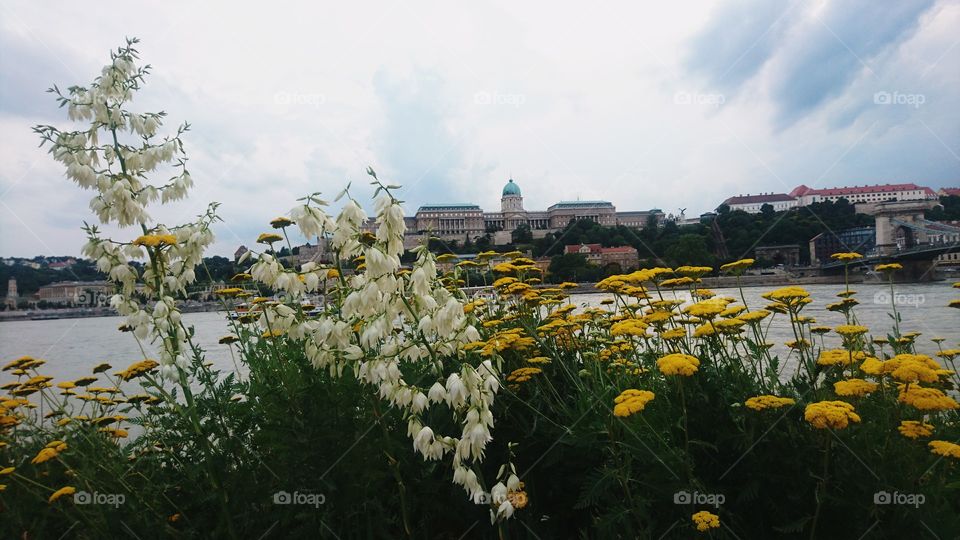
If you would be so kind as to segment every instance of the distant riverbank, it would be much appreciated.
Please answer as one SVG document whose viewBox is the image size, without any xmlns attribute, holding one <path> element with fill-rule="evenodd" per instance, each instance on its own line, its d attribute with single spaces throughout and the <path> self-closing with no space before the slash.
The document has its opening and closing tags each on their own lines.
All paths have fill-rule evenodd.
<svg viewBox="0 0 960 540">
<path fill-rule="evenodd" d="M 74 308 L 8 311 L 0 312 L 0 322 L 9 321 L 65 319 L 116 316 L 116 311 L 108 306 L 97 308 Z M 844 283 L 844 275 L 792 277 L 788 274 L 769 274 L 765 275 L 741 275 L 741 287 L 779 287 L 789 285 L 827 285 Z M 700 287 L 713 289 L 737 287 L 737 278 L 732 276 L 703 277 Z M 181 306 L 181 310 L 185 313 L 213 312 L 220 310 L 222 306 L 217 302 L 190 302 Z M 588 294 L 597 292 L 595 282 L 578 283 L 578 288 L 568 290 L 572 294 Z M 882 284 L 871 276 L 853 273 L 849 277 L 850 284 L 861 283 Z M 467 291 L 468 296 L 474 292 L 489 287 L 469 287 Z M 550 283 L 543 286 L 550 287 Z"/>
<path fill-rule="evenodd" d="M 42 309 L 7 311 L 0 312 L 0 322 L 9 321 L 67 319 L 98 317 L 110 317 L 118 315 L 116 310 L 110 307 Z M 210 312 L 217 311 L 221 308 L 221 304 L 214 302 L 205 303 L 191 302 L 180 306 L 181 311 L 185 313 Z"/>
</svg>

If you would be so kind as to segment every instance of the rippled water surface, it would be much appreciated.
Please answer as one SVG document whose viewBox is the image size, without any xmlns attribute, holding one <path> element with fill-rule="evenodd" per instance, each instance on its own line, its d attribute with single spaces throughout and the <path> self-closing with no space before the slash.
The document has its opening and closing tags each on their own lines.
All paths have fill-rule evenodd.
<svg viewBox="0 0 960 540">
<path fill-rule="evenodd" d="M 91 367 L 101 362 L 108 362 L 118 369 L 145 357 L 131 334 L 118 332 L 117 327 L 123 322 L 121 317 L 100 317 L 96 318 L 0 322 L 0 358 L 4 363 L 23 354 L 48 360 L 43 373 L 59 379 L 69 379 L 89 374 Z M 919 352 L 933 353 L 938 349 L 929 339 L 939 335 L 948 339 L 944 346 L 960 347 L 960 310 L 946 307 L 949 301 L 960 296 L 960 291 L 951 288 L 950 283 L 896 285 L 896 296 L 903 321 L 901 331 L 919 331 L 923 334 L 917 341 Z M 217 343 L 218 339 L 228 332 L 228 324 L 221 312 L 185 314 L 184 321 L 196 329 L 196 341 L 207 350 L 208 359 L 223 370 L 234 370 L 229 347 Z M 875 335 L 882 335 L 892 328 L 893 320 L 888 316 L 890 296 L 888 286 L 859 284 L 855 287 L 861 304 L 856 308 L 860 323 L 871 328 Z M 814 302 L 805 308 L 804 313 L 817 319 L 818 324 L 834 326 L 843 322 L 842 315 L 827 311 L 825 305 L 836 300 L 836 293 L 844 289 L 842 285 L 814 285 L 805 287 L 813 296 Z M 784 318 L 779 317 L 772 325 L 768 339 L 779 344 L 794 338 Z M 743 290 L 750 308 L 760 308 L 768 303 L 759 296 L 772 288 L 754 287 Z M 572 300 L 578 304 L 597 305 L 607 294 L 578 294 Z M 741 297 L 737 289 L 715 289 L 718 294 Z M 155 351 L 147 349 L 147 355 L 155 358 Z M 787 354 L 781 345 L 779 354 Z M 833 341 L 839 344 L 839 338 L 834 336 Z"/>
</svg>

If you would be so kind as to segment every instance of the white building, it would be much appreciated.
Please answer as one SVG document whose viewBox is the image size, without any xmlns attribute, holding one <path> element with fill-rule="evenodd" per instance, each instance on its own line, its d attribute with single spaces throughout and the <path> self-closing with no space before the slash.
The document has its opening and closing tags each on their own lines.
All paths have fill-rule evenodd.
<svg viewBox="0 0 960 540">
<path fill-rule="evenodd" d="M 781 212 L 798 206 L 798 202 L 797 198 L 787 194 L 779 193 L 762 193 L 757 195 L 740 195 L 726 199 L 723 204 L 728 206 L 732 210 L 741 210 L 748 213 L 760 213 L 763 206 L 768 204 L 772 207 L 774 211 Z"/>
</svg>

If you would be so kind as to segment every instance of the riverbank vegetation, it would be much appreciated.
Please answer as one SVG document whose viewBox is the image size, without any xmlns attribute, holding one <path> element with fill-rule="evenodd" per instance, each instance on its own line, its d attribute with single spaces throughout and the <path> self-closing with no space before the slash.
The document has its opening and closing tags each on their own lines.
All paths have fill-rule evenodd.
<svg viewBox="0 0 960 540">
<path fill-rule="evenodd" d="M 365 214 L 349 186 L 333 202 L 308 194 L 259 238 L 259 247 L 240 260 L 243 269 L 218 294 L 227 309 L 243 301 L 259 308 L 234 320 L 220 341 L 231 346 L 237 370 L 212 368 L 177 307 L 184 292 L 195 280 L 217 216 L 215 203 L 193 223 L 164 225 L 150 219 L 147 207 L 186 196 L 192 183 L 185 155 L 186 124 L 161 137 L 165 116 L 125 109 L 147 76 L 132 42 L 112 53 L 110 62 L 93 84 L 56 93 L 71 119 L 88 123 L 76 132 L 43 125 L 36 129 L 73 181 L 95 193 L 90 205 L 101 221 L 122 226 L 114 239 L 90 224 L 84 251 L 118 287 L 112 303 L 126 319 L 120 329 L 143 346 L 144 357 L 108 359 L 77 380 L 55 380 L 45 374 L 45 360 L 26 357 L 5 361 L 0 408 L 0 522 L 5 537 L 97 537 L 544 538 L 610 538 L 901 537 L 926 531 L 947 538 L 960 533 L 960 405 L 956 402 L 958 336 L 925 336 L 901 327 L 894 303 L 887 328 L 866 328 L 857 321 L 857 292 L 840 286 L 835 298 L 814 298 L 797 286 L 767 292 L 764 306 L 713 294 L 698 283 L 709 266 L 658 267 L 609 277 L 596 286 L 610 297 L 599 307 L 576 306 L 567 294 L 571 284 L 542 288 L 536 265 L 518 252 L 502 262 L 483 257 L 441 273 L 435 254 L 420 248 L 410 269 L 400 267 L 404 221 L 398 190 L 371 171 L 377 232 L 362 232 Z M 307 237 L 326 236 L 338 255 L 334 264 L 284 268 L 275 250 L 294 226 Z M 460 288 L 464 270 L 483 265 L 496 277 L 493 296 L 467 299 Z M 843 314 L 846 325 L 823 327 L 803 312 L 814 301 Z M 776 354 L 766 338 L 772 325 L 792 329 L 788 355 Z M 739 276 L 754 262 L 740 259 L 717 270 Z M 281 292 L 277 299 L 247 296 L 254 284 Z M 915 353 L 920 339 L 937 342 L 936 358 Z M 930 306 L 932 316 L 958 317 L 955 308 Z M 323 293 L 325 305 L 303 305 L 307 293 Z M 134 296 L 137 285 L 144 285 L 149 303 Z M 835 257 L 851 263 L 860 256 L 845 252 Z M 896 264 L 876 269 L 892 277 Z"/>
</svg>

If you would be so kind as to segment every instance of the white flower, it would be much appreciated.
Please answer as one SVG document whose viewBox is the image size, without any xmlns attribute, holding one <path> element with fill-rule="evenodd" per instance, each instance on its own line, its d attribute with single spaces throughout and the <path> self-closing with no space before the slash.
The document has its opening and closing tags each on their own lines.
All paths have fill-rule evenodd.
<svg viewBox="0 0 960 540">
<path fill-rule="evenodd" d="M 499 506 L 497 510 L 497 519 L 509 519 L 514 514 L 514 509 L 512 505 L 508 500 L 504 500 Z"/>
<path fill-rule="evenodd" d="M 492 500 L 494 504 L 498 505 L 503 502 L 506 498 L 507 492 L 507 488 L 502 482 L 498 482 L 491 490 L 491 494 Z"/>
<path fill-rule="evenodd" d="M 430 427 L 424 426 L 417 434 L 413 442 L 413 448 L 425 454 L 428 447 L 434 440 L 434 432 Z"/>
<path fill-rule="evenodd" d="M 447 378 L 446 387 L 447 392 L 446 401 L 448 405 L 454 408 L 459 408 L 466 402 L 467 391 L 458 374 L 454 373 Z"/>
<path fill-rule="evenodd" d="M 443 385 L 439 381 L 433 384 L 428 392 L 428 396 L 430 401 L 434 403 L 439 403 L 445 400 L 446 396 L 446 392 Z"/>
</svg>

